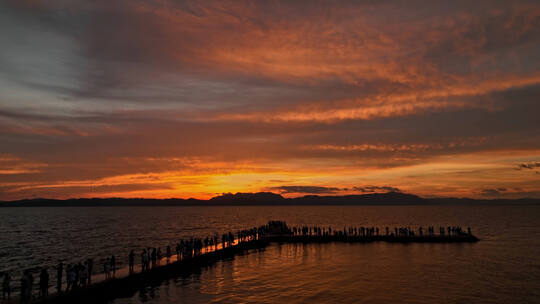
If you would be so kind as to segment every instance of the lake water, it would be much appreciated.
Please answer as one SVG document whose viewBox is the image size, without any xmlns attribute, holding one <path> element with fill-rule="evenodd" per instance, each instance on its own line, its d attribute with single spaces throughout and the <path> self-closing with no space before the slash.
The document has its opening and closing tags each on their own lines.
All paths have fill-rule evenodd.
<svg viewBox="0 0 540 304">
<path fill-rule="evenodd" d="M 194 236 L 200 237 L 262 225 L 272 219 L 285 220 L 289 225 L 348 226 L 439 226 L 460 225 L 464 227 L 470 226 L 481 241 L 473 244 L 400 244 L 380 243 L 358 244 L 273 244 L 261 251 L 253 251 L 215 264 L 196 273 L 166 281 L 157 286 L 148 286 L 130 297 L 113 300 L 114 304 L 133 303 L 336 303 L 382 303 L 397 302 L 420 303 L 540 303 L 540 206 L 275 206 L 249 207 L 128 207 L 0 208 L 0 271 L 9 271 L 16 282 L 24 269 L 43 266 L 54 266 L 58 261 L 75 262 L 91 257 L 95 260 L 97 270 L 105 257 L 116 254 L 118 266 L 125 266 L 129 249 L 173 245 L 178 239 Z"/>
</svg>

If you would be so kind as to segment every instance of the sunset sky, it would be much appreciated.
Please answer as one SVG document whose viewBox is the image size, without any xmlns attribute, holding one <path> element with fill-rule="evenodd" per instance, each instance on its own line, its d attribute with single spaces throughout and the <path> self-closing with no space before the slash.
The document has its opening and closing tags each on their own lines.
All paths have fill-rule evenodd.
<svg viewBox="0 0 540 304">
<path fill-rule="evenodd" d="M 309 194 L 333 195 L 401 191 L 427 197 L 442 196 L 485 198 L 540 197 L 540 1 L 384 1 L 172 1 L 5 0 L 0 2 L 0 201 L 39 197 L 54 198 L 91 197 L 208 198 L 224 192 L 270 191 L 291 197 Z"/>
</svg>

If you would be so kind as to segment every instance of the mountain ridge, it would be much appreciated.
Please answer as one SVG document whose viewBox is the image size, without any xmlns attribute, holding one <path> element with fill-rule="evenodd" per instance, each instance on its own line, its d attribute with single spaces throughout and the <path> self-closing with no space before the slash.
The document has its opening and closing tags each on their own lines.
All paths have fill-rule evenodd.
<svg viewBox="0 0 540 304">
<path fill-rule="evenodd" d="M 179 198 L 159 199 L 137 198 L 92 198 L 50 199 L 41 198 L 10 201 L 0 201 L 0 207 L 72 207 L 76 206 L 93 207 L 118 206 L 256 206 L 260 205 L 264 206 L 326 205 L 346 206 L 351 205 L 386 205 L 390 206 L 405 205 L 522 205 L 540 205 L 540 199 L 529 198 L 515 199 L 483 199 L 461 198 L 425 198 L 412 194 L 390 191 L 392 192 L 334 196 L 308 195 L 292 198 L 285 198 L 280 194 L 269 192 L 243 193 L 225 193 L 206 200 L 190 198 L 186 199 Z"/>
</svg>

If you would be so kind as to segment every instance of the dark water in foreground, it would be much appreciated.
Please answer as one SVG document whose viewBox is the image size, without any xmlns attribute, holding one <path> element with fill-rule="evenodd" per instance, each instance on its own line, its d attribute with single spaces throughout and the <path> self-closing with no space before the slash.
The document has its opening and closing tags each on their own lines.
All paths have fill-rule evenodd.
<svg viewBox="0 0 540 304">
<path fill-rule="evenodd" d="M 0 271 L 10 271 L 16 282 L 23 269 L 45 265 L 52 266 L 62 259 L 72 263 L 92 256 L 97 261 L 113 254 L 117 255 L 119 266 L 125 265 L 129 248 L 138 249 L 144 246 L 166 246 L 183 237 L 198 236 L 261 225 L 272 219 L 286 220 L 290 225 L 315 225 L 339 227 L 346 225 L 385 226 L 470 225 L 481 241 L 475 244 L 390 244 L 386 243 L 350 244 L 271 245 L 263 251 L 246 254 L 213 265 L 187 277 L 179 277 L 156 286 L 149 286 L 129 298 L 117 299 L 113 303 L 242 303 L 251 302 L 274 303 L 349 303 L 353 302 L 366 303 L 540 303 L 540 206 L 495 206 L 491 207 L 443 206 L 311 206 L 280 207 L 143 207 L 67 208 L 0 208 Z"/>
</svg>

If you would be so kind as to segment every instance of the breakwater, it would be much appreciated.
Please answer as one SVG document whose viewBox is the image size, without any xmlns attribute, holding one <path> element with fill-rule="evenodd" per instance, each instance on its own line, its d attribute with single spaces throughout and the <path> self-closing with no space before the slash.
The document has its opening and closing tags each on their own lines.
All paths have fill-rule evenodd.
<svg viewBox="0 0 540 304">
<path fill-rule="evenodd" d="M 69 292 L 65 292 L 65 285 L 61 285 L 63 292 L 36 296 L 31 287 L 30 294 L 24 302 L 57 303 L 103 303 L 119 297 L 129 297 L 146 286 L 157 286 L 162 282 L 176 277 L 185 276 L 195 273 L 221 260 L 232 258 L 236 255 L 262 250 L 271 243 L 308 243 L 353 242 L 359 243 L 378 242 L 411 243 L 421 242 L 426 243 L 468 243 L 479 241 L 470 231 L 463 232 L 460 227 L 439 227 L 439 233 L 435 233 L 434 227 L 420 228 L 399 227 L 382 229 L 371 227 L 346 227 L 338 230 L 331 227 L 289 227 L 284 221 L 272 221 L 265 225 L 247 230 L 225 233 L 219 239 L 218 235 L 204 239 L 181 240 L 176 246 L 177 255 L 171 254 L 171 250 L 168 245 L 166 257 L 162 257 L 158 248 L 156 257 L 153 252 L 147 267 L 124 269 L 115 269 L 116 275 L 112 278 L 100 274 L 94 275 L 94 279 L 91 284 L 86 282 L 82 283 L 77 279 Z M 81 277 L 86 268 L 77 268 L 77 278 Z M 143 250 L 143 255 L 150 255 L 151 248 Z M 20 298 L 12 297 L 12 301 L 6 303 L 20 302 Z M 51 289 L 48 283 L 45 288 Z"/>
<path fill-rule="evenodd" d="M 269 243 L 261 240 L 251 240 L 213 251 L 208 252 L 178 261 L 153 267 L 149 270 L 145 272 L 132 273 L 124 277 L 109 279 L 93 284 L 86 288 L 80 288 L 68 293 L 56 294 L 48 298 L 38 301 L 40 303 L 104 303 L 113 299 L 123 297 L 129 297 L 133 295 L 142 288 L 146 286 L 156 286 L 166 280 L 181 276 L 187 276 L 193 273 L 200 272 L 203 268 L 208 267 L 221 260 L 233 258 L 236 255 L 245 253 L 251 251 L 263 250 Z"/>
<path fill-rule="evenodd" d="M 443 236 L 435 235 L 431 236 L 427 235 L 419 236 L 404 236 L 384 235 L 364 236 L 352 235 L 338 236 L 334 235 L 328 236 L 316 236 L 310 235 L 306 236 L 290 235 L 278 235 L 265 238 L 266 242 L 297 243 L 321 243 L 338 242 L 361 243 L 380 242 L 403 243 L 473 243 L 480 240 L 474 235 L 447 235 Z"/>
</svg>

